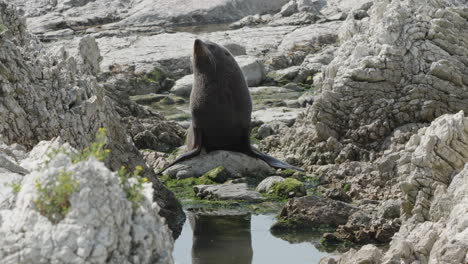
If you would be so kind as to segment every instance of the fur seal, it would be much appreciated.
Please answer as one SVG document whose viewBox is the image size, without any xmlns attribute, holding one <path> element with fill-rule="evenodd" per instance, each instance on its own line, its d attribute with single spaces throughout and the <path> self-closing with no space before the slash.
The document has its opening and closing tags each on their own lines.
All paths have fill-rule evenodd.
<svg viewBox="0 0 468 264">
<path fill-rule="evenodd" d="M 303 171 L 303 170 L 261 152 L 253 148 L 250 143 L 250 127 L 252 107 L 252 100 L 242 71 L 231 53 L 225 48 L 213 42 L 196 39 L 194 42 L 192 59 L 194 75 L 194 83 L 190 98 L 190 108 L 192 116 L 192 122 L 187 135 L 187 152 L 179 156 L 166 168 L 184 160 L 191 158 L 199 154 L 203 148 L 208 152 L 216 150 L 224 150 L 240 152 L 256 158 L 260 158 L 274 168 L 293 169 Z"/>
</svg>

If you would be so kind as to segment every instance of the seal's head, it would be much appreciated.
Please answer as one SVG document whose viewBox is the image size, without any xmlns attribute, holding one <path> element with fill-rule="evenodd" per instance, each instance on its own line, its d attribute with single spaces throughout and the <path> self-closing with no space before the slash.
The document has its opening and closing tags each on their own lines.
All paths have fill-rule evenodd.
<svg viewBox="0 0 468 264">
<path fill-rule="evenodd" d="M 237 66 L 233 68 L 238 68 L 237 62 L 235 60 L 233 56 L 227 49 L 222 46 L 217 44 L 210 41 L 203 41 L 197 38 L 194 42 L 193 55 L 194 74 L 209 74 L 213 76 L 222 76 L 225 71 L 232 71 L 233 65 Z"/>
</svg>

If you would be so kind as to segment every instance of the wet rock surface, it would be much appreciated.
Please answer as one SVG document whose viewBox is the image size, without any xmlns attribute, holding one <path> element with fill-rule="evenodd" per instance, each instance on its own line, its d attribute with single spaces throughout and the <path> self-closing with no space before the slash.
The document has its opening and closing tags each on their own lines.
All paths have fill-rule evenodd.
<svg viewBox="0 0 468 264">
<path fill-rule="evenodd" d="M 261 201 L 265 199 L 258 192 L 249 190 L 249 189 L 246 183 L 239 183 L 235 184 L 231 184 L 211 185 L 198 185 L 193 187 L 197 197 L 204 199 L 221 200 L 234 200 L 257 201 Z"/>
<path fill-rule="evenodd" d="M 317 229 L 335 227 L 341 224 L 345 224 L 351 214 L 359 210 L 359 208 L 346 203 L 325 198 L 318 196 L 309 196 L 305 197 L 291 199 L 285 206 L 280 213 L 279 217 L 279 221 L 272 226 L 272 229 L 278 231 L 292 229 Z"/>
</svg>

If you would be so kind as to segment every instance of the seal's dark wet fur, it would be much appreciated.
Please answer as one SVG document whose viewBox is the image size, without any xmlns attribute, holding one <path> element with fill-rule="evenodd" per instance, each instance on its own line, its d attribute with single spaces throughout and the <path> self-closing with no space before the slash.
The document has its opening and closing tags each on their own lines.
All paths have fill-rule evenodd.
<svg viewBox="0 0 468 264">
<path fill-rule="evenodd" d="M 198 155 L 202 148 L 209 152 L 216 150 L 225 150 L 241 152 L 253 157 L 260 158 L 275 168 L 295 169 L 302 170 L 270 156 L 253 149 L 250 143 L 250 126 L 252 107 L 252 100 L 242 71 L 232 55 L 226 48 L 209 41 L 204 42 L 198 39 L 194 41 L 193 58 L 194 84 L 190 99 L 190 106 L 192 117 L 192 122 L 188 132 L 187 143 L 187 152 L 177 158 L 171 165 Z"/>
</svg>

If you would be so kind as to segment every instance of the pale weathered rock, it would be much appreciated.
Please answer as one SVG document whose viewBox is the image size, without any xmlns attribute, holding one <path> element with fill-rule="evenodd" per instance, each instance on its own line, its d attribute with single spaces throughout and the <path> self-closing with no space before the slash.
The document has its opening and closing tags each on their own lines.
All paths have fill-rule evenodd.
<svg viewBox="0 0 468 264">
<path fill-rule="evenodd" d="M 280 10 L 281 6 L 288 2 L 288 0 L 243 0 L 239 1 L 227 0 L 211 0 L 196 4 L 186 0 L 181 1 L 167 0 L 155 2 L 151 0 L 145 0 L 130 2 L 121 0 L 59 1 L 47 1 L 37 0 L 32 2 L 23 0 L 12 0 L 14 4 L 25 10 L 28 17 L 28 25 L 35 34 L 39 34 L 43 39 L 55 39 L 60 38 L 84 31 L 91 32 L 98 30 L 108 34 L 115 35 L 123 32 L 157 32 L 161 30 L 161 26 L 190 25 L 228 22 L 240 19 L 244 16 Z"/>
<path fill-rule="evenodd" d="M 405 195 L 402 205 L 405 220 L 399 232 L 394 236 L 389 250 L 383 259 L 383 263 L 391 263 L 395 261 L 420 261 L 424 263 L 463 263 L 467 261 L 466 254 L 468 247 L 467 225 L 466 227 L 468 204 L 468 169 L 465 164 L 468 160 L 468 120 L 462 111 L 454 115 L 444 115 L 433 121 L 429 127 L 420 129 L 418 134 L 414 135 L 407 144 L 405 150 L 410 158 L 402 158 L 399 162 L 399 170 L 401 174 L 401 189 Z"/>
<path fill-rule="evenodd" d="M 338 262 L 338 264 L 375 264 L 381 263 L 382 254 L 382 250 L 378 248 L 374 245 L 365 245 L 360 249 L 356 251 L 357 250 L 352 249 L 346 253 L 341 256 Z"/>
<path fill-rule="evenodd" d="M 106 96 L 103 87 L 98 84 L 96 74 L 100 60 L 98 47 L 92 38 L 86 37 L 77 42 L 76 57 L 70 56 L 63 47 L 47 51 L 41 43 L 27 32 L 24 19 L 19 17 L 13 7 L 8 7 L 5 3 L 0 3 L 0 15 L 3 25 L 6 29 L 0 40 L 1 49 L 0 53 L 1 63 L 0 80 L 2 84 L 0 88 L 2 99 L 0 103 L 0 132 L 3 141 L 7 144 L 18 142 L 30 149 L 42 140 L 46 140 L 59 136 L 65 142 L 78 149 L 86 147 L 94 140 L 96 131 L 102 127 L 107 129 L 107 144 L 112 153 L 106 164 L 115 171 L 122 166 L 133 168 L 138 165 L 145 167 L 143 174 L 151 180 L 155 189 L 155 199 L 159 201 L 162 206 L 161 213 L 175 221 L 170 221 L 171 227 L 176 229 L 176 225 L 184 219 L 180 205 L 175 198 L 158 180 L 152 171 L 148 169 L 121 121 L 114 104 L 110 98 Z"/>
<path fill-rule="evenodd" d="M 243 56 L 239 56 L 235 58 L 241 69 L 243 73 L 249 87 L 252 87 L 259 86 L 262 82 L 265 77 L 265 72 L 264 68 L 263 63 L 256 58 L 255 57 Z"/>
<path fill-rule="evenodd" d="M 193 187 L 197 197 L 204 199 L 221 200 L 238 200 L 255 201 L 259 201 L 266 200 L 260 194 L 259 192 L 249 190 L 246 183 L 239 183 L 235 184 L 231 184 L 211 185 L 198 185 Z"/>
<path fill-rule="evenodd" d="M 316 228 L 317 229 L 325 227 L 334 227 L 341 224 L 345 224 L 349 216 L 353 213 L 359 210 L 359 208 L 346 203 L 318 196 L 305 196 L 307 197 L 296 198 L 289 200 L 280 213 L 279 217 L 279 221 L 272 226 L 272 229 L 277 230 L 312 229 Z"/>
<path fill-rule="evenodd" d="M 339 34 L 341 45 L 334 53 L 335 57 L 322 73 L 319 80 L 314 78 L 314 84 L 319 85 L 320 94 L 291 130 L 277 142 L 272 142 L 271 146 L 277 146 L 277 152 L 300 156 L 304 164 L 314 163 L 309 153 L 314 153 L 318 142 L 324 142 L 330 137 L 334 137 L 340 141 L 356 142 L 368 149 L 381 143 L 395 128 L 412 123 L 426 123 L 445 113 L 452 113 L 462 110 L 468 111 L 468 86 L 466 72 L 467 53 L 461 50 L 466 50 L 467 34 L 465 5 L 459 1 L 446 0 L 428 4 L 424 1 L 379 2 L 363 7 L 370 16 L 359 20 L 349 17 L 342 24 Z M 289 41 L 285 41 L 279 46 L 279 50 L 293 46 Z M 305 27 L 293 32 L 289 36 L 301 36 Z M 324 31 L 325 42 L 337 32 L 330 32 Z M 355 6 L 354 1 L 342 1 L 344 5 Z M 296 38 L 290 37 L 293 43 L 297 42 Z M 267 150 L 274 151 L 267 146 Z"/>
<path fill-rule="evenodd" d="M 175 178 L 180 178 L 199 177 L 211 170 L 219 166 L 223 167 L 232 175 L 239 175 L 246 176 L 250 175 L 261 176 L 267 176 L 273 174 L 273 169 L 266 163 L 262 160 L 237 152 L 225 151 L 212 151 L 212 152 L 203 154 L 203 153 L 191 159 L 178 163 L 164 171 L 163 173 Z"/>
<path fill-rule="evenodd" d="M 0 259 L 2 263 L 138 263 L 173 263 L 171 254 L 173 246 L 172 235 L 163 218 L 158 215 L 159 207 L 157 203 L 153 202 L 153 189 L 150 183 L 143 184 L 142 191 L 142 199 L 135 208 L 123 190 L 116 174 L 108 170 L 104 165 L 93 158 L 74 164 L 68 156 L 62 153 L 58 153 L 41 169 L 37 168 L 32 172 L 24 176 L 14 207 L 9 210 L 0 210 L 0 234 L 2 238 L 0 242 Z M 70 172 L 71 178 L 78 182 L 78 188 L 69 198 L 70 207 L 64 218 L 53 224 L 47 217 L 38 212 L 34 201 L 38 198 L 37 181 L 44 185 L 56 181 L 55 177 L 64 171 Z"/>
<path fill-rule="evenodd" d="M 190 75 L 184 76 L 184 77 L 176 81 L 175 85 L 171 88 L 171 93 L 173 93 L 176 95 L 189 98 L 193 86 L 194 78 L 193 74 Z"/>
<path fill-rule="evenodd" d="M 283 177 L 279 176 L 271 176 L 267 178 L 260 182 L 256 188 L 256 191 L 261 192 L 268 192 L 272 186 L 275 182 L 284 182 L 285 179 Z"/>
</svg>

